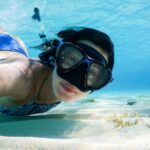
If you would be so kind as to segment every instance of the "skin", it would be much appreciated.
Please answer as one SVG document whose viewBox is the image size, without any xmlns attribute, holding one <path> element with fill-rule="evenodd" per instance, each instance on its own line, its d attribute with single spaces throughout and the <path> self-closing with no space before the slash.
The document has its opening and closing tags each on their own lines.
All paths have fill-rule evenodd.
<svg viewBox="0 0 150 150">
<path fill-rule="evenodd" d="M 33 100 L 37 103 L 45 104 L 49 104 L 60 101 L 61 100 L 71 102 L 71 101 L 75 101 L 82 98 L 90 93 L 90 91 L 86 92 L 82 92 L 76 87 L 67 81 L 59 77 L 56 72 L 57 66 L 56 61 L 55 63 L 55 67 L 52 71 L 48 66 L 42 64 L 39 60 L 31 59 L 29 59 L 22 55 L 14 52 L 4 51 L 0 51 L 0 59 L 3 58 L 8 58 L 5 60 L 0 60 L 0 105 L 2 106 L 6 106 L 13 107 L 22 105 L 29 101 Z M 107 55 L 103 52 L 103 50 L 93 43 L 89 41 L 85 40 L 80 40 L 79 42 L 86 44 L 94 48 L 105 57 L 106 60 L 108 61 Z M 27 50 L 25 46 L 21 40 L 16 39 L 25 50 Z M 70 92 L 67 91 L 69 90 Z"/>
</svg>

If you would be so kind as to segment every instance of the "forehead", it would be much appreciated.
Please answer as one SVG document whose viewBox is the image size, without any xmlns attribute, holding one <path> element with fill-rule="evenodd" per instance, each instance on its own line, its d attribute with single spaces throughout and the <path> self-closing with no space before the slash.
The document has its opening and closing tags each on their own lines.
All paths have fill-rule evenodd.
<svg viewBox="0 0 150 150">
<path fill-rule="evenodd" d="M 85 44 L 93 48 L 99 52 L 105 59 L 107 62 L 108 64 L 108 56 L 107 55 L 102 48 L 101 48 L 92 42 L 87 40 L 79 40 L 78 42 Z"/>
</svg>

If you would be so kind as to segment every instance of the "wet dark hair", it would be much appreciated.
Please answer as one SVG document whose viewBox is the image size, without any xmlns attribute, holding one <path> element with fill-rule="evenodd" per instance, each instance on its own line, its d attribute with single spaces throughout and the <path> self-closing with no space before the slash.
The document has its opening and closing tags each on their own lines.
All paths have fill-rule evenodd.
<svg viewBox="0 0 150 150">
<path fill-rule="evenodd" d="M 114 64 L 114 46 L 112 41 L 109 36 L 105 33 L 97 30 L 95 29 L 84 27 L 74 27 L 72 28 L 68 28 L 57 33 L 57 35 L 62 41 L 67 42 L 73 42 L 73 43 L 80 40 L 87 40 L 92 42 L 98 46 L 103 49 L 103 50 L 108 56 L 108 66 L 112 71 Z M 47 41 L 40 46 L 44 49 L 45 46 L 46 51 L 42 52 L 39 56 L 42 62 L 46 62 L 47 64 L 51 64 L 50 61 L 51 59 L 49 58 L 54 58 L 55 56 L 55 52 L 59 44 L 59 40 L 56 39 L 52 40 Z"/>
</svg>

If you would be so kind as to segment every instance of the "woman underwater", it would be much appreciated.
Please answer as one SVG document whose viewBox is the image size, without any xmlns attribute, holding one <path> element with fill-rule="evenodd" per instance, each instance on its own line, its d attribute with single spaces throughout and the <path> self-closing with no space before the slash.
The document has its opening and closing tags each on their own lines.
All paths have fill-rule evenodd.
<svg viewBox="0 0 150 150">
<path fill-rule="evenodd" d="M 40 59 L 38 60 L 28 58 L 27 50 L 25 46 L 22 41 L 18 38 L 14 37 L 6 32 L 0 29 L 0 112 L 6 115 L 14 115 L 19 116 L 28 115 L 45 112 L 59 104 L 62 101 L 73 101 L 78 100 L 96 90 L 98 90 L 107 85 L 112 79 L 112 71 L 114 63 L 114 47 L 112 42 L 109 36 L 102 32 L 95 29 L 83 27 L 84 28 L 71 28 L 61 31 L 57 33 L 58 39 L 48 41 L 42 44 L 41 48 L 47 50 L 42 52 L 39 56 Z"/>
</svg>

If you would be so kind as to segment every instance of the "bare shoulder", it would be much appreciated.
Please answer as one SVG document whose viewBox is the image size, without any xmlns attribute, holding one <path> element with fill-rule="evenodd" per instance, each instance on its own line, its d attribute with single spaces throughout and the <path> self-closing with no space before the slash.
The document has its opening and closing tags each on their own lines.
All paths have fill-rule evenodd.
<svg viewBox="0 0 150 150">
<path fill-rule="evenodd" d="M 17 92 L 17 95 L 22 97 L 26 95 L 30 89 L 33 83 L 32 79 L 33 80 L 35 76 L 35 68 L 36 68 L 33 61 L 29 59 L 25 58 L 6 58 L 8 59 L 1 60 L 0 63 L 0 77 L 1 81 L 0 86 L 0 96 L 1 94 L 4 95 L 4 94 L 9 95 L 14 94 L 14 96 Z M 18 91 L 22 91 L 20 92 L 18 94 Z"/>
<path fill-rule="evenodd" d="M 49 67 L 48 67 L 44 65 L 38 60 L 34 59 L 22 58 L 9 58 L 5 60 L 4 59 L 3 63 L 0 63 L 0 79 L 2 79 L 0 83 L 0 98 L 6 95 L 12 97 L 13 97 L 14 100 L 13 103 L 17 103 L 22 104 L 30 100 L 37 95 L 38 95 L 39 91 L 39 90 L 41 86 L 45 80 L 45 76 L 46 77 L 49 75 L 50 71 Z M 8 100 L 11 102 L 12 104 L 12 100 Z M 6 106 L 8 103 L 7 101 L 7 103 Z"/>
</svg>

